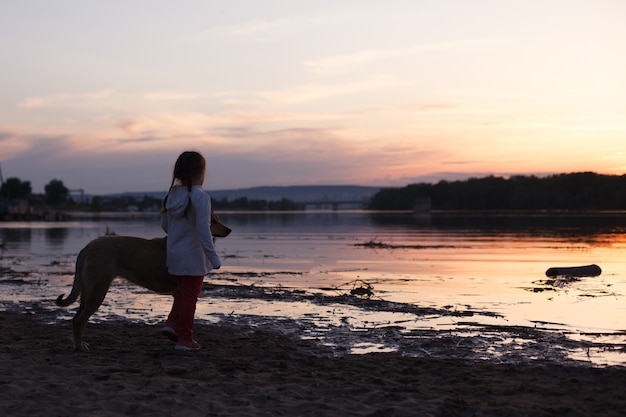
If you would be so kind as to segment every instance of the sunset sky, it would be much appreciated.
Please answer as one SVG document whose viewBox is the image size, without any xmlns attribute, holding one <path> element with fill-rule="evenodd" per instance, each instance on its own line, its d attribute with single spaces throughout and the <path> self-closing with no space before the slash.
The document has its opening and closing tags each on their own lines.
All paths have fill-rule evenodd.
<svg viewBox="0 0 626 417">
<path fill-rule="evenodd" d="M 20 0 L 0 2 L 0 50 L 2 57 L 0 84 L 0 164 L 4 178 L 15 177 L 29 181 L 37 193 L 53 178 L 62 180 L 67 187 L 95 194 L 131 191 L 158 191 L 168 189 L 173 161 L 182 150 L 196 149 L 208 159 L 207 190 L 269 185 L 345 184 L 387 186 L 489 175 L 546 174 L 583 171 L 622 175 L 626 170 L 626 0 L 418 0 L 396 1 L 341 0 L 119 1 Z"/>
</svg>

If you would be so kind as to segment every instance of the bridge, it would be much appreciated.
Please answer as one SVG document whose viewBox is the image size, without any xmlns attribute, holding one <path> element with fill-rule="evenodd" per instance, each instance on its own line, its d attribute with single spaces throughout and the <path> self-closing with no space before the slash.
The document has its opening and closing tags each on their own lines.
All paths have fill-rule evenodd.
<svg viewBox="0 0 626 417">
<path fill-rule="evenodd" d="M 356 210 L 365 209 L 370 201 L 368 200 L 345 200 L 333 201 L 326 200 L 322 201 L 311 201 L 299 202 L 299 204 L 302 204 L 306 210 Z"/>
<path fill-rule="evenodd" d="M 271 201 L 279 201 L 283 199 L 287 199 L 303 206 L 308 210 L 338 210 L 361 209 L 365 208 L 374 194 L 379 191 L 380 187 L 333 185 L 329 186 L 275 186 L 254 187 L 245 189 L 215 190 L 209 192 L 212 198 L 219 200 L 223 198 L 229 201 L 243 197 L 250 199 L 255 199 Z"/>
</svg>

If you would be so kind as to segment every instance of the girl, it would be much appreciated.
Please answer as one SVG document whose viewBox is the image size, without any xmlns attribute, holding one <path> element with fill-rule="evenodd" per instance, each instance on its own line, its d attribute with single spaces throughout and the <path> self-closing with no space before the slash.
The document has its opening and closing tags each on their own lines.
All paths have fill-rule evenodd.
<svg viewBox="0 0 626 417">
<path fill-rule="evenodd" d="M 167 254 L 166 261 L 168 272 L 178 280 L 179 288 L 174 297 L 172 308 L 162 333 L 172 340 L 177 342 L 175 349 L 180 350 L 198 350 L 201 346 L 193 339 L 193 324 L 197 301 L 202 287 L 204 276 L 212 269 L 220 269 L 221 263 L 214 247 L 210 227 L 211 199 L 201 188 L 204 181 L 206 166 L 206 159 L 199 152 L 187 151 L 180 155 L 175 164 L 171 186 L 163 202 L 161 225 L 167 236 Z"/>
</svg>

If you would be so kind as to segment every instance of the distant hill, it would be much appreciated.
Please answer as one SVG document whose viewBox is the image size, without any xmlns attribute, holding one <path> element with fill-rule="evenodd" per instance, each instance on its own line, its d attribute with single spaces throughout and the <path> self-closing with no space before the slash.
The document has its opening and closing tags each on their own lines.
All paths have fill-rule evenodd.
<svg viewBox="0 0 626 417">
<path fill-rule="evenodd" d="M 223 199 L 232 200 L 244 197 L 250 199 L 273 201 L 278 201 L 282 199 L 287 199 L 298 203 L 309 202 L 357 202 L 367 201 L 375 195 L 382 187 L 377 187 L 346 185 L 314 185 L 312 186 L 263 186 L 237 189 L 217 190 L 206 189 L 214 200 L 221 200 Z M 167 191 L 160 191 L 156 192 L 130 192 L 106 195 L 110 197 L 128 196 L 136 198 L 141 198 L 145 195 L 156 198 L 163 198 Z"/>
<path fill-rule="evenodd" d="M 278 201 L 282 199 L 288 199 L 292 201 L 300 203 L 305 202 L 327 202 L 350 201 L 361 201 L 368 200 L 381 189 L 378 187 L 357 186 L 345 185 L 335 185 L 329 186 L 320 185 L 316 186 L 268 186 L 239 189 L 209 191 L 210 195 L 217 200 L 223 199 L 232 200 L 243 197 L 250 199 L 254 199 L 272 201 Z"/>
</svg>

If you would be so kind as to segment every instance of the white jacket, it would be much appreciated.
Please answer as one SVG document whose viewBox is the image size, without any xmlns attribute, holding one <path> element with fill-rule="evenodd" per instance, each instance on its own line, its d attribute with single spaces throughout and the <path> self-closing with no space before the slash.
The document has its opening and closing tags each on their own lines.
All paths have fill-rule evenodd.
<svg viewBox="0 0 626 417">
<path fill-rule="evenodd" d="M 161 219 L 161 226 L 167 234 L 167 255 L 166 262 L 169 273 L 175 275 L 204 276 L 212 269 L 221 267 L 221 263 L 214 246 L 210 228 L 211 201 L 209 195 L 204 192 L 200 186 L 193 186 L 191 192 L 184 186 L 175 186 L 169 191 L 165 207 L 166 210 Z M 183 214 L 189 200 L 191 205 L 186 218 Z"/>
</svg>

